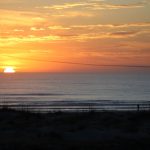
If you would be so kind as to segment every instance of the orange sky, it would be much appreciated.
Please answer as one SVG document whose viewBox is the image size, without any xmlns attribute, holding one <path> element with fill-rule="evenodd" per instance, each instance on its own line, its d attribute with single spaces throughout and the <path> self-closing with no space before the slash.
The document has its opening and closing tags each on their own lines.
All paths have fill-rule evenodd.
<svg viewBox="0 0 150 150">
<path fill-rule="evenodd" d="M 114 70 L 112 67 L 97 67 L 77 65 L 71 65 L 63 63 L 55 63 L 50 61 L 85 63 L 105 65 L 135 65 L 150 66 L 150 0 L 79 0 L 57 0 L 53 1 L 49 0 L 6 0 L 4 1 L 0 1 L 0 72 L 7 66 L 12 66 L 19 72 L 56 72 L 89 71 Z"/>
</svg>

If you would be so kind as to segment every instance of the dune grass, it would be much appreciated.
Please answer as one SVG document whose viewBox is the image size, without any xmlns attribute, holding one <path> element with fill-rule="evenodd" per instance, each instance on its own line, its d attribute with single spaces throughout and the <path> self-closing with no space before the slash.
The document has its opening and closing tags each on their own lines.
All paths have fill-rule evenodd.
<svg viewBox="0 0 150 150">
<path fill-rule="evenodd" d="M 123 149 L 127 150 L 130 149 L 147 150 L 150 146 L 149 142 L 150 138 L 150 112 L 95 112 L 77 113 L 62 112 L 42 114 L 38 113 L 34 113 L 23 111 L 17 111 L 6 108 L 0 110 L 0 150 L 57 150 L 97 150 L 104 149 L 119 150 Z"/>
</svg>

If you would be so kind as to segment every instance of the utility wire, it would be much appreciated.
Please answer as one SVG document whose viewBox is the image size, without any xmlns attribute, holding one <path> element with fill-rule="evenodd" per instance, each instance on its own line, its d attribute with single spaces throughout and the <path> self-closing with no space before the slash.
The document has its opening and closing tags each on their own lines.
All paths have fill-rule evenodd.
<svg viewBox="0 0 150 150">
<path fill-rule="evenodd" d="M 111 65 L 107 64 L 109 65 L 101 64 L 87 63 L 74 62 L 66 61 L 62 61 L 48 60 L 37 59 L 31 58 L 18 57 L 10 55 L 4 55 L 2 56 L 8 57 L 12 57 L 13 58 L 25 60 L 32 61 L 45 62 L 60 63 L 64 64 L 77 65 L 91 66 L 100 67 L 120 67 L 135 68 L 150 68 L 150 66 L 146 65 L 148 66 L 144 65 Z"/>
</svg>

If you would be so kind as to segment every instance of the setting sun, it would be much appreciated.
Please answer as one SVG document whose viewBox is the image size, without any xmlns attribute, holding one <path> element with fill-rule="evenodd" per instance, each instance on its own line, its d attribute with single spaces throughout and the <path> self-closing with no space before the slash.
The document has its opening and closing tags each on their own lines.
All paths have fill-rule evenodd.
<svg viewBox="0 0 150 150">
<path fill-rule="evenodd" d="M 14 68 L 12 67 L 5 67 L 4 69 L 4 73 L 15 73 L 16 72 Z"/>
</svg>

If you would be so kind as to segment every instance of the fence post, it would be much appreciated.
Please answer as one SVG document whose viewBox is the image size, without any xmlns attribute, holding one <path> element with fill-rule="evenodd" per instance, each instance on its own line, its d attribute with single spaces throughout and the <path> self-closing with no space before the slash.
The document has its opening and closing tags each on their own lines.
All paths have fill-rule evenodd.
<svg viewBox="0 0 150 150">
<path fill-rule="evenodd" d="M 137 104 L 137 111 L 140 111 L 140 106 L 141 105 Z"/>
</svg>

